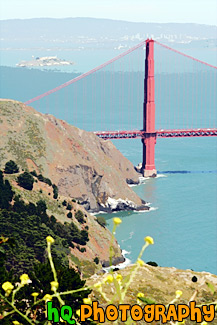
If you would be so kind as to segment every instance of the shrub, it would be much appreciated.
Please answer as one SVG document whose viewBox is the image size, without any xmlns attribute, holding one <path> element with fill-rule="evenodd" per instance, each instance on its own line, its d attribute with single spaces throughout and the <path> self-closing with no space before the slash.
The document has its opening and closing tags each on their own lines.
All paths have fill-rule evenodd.
<svg viewBox="0 0 217 325">
<path fill-rule="evenodd" d="M 54 184 L 52 184 L 53 190 L 53 198 L 56 199 L 58 198 L 58 187 Z"/>
<path fill-rule="evenodd" d="M 83 224 L 84 222 L 85 224 L 84 216 L 83 212 L 81 210 L 77 210 L 79 211 L 76 211 L 75 216 L 79 223 Z"/>
<path fill-rule="evenodd" d="M 18 173 L 19 171 L 19 169 L 16 163 L 12 160 L 8 161 L 5 165 L 4 173 L 5 172 L 7 174 L 11 174 Z"/>
<path fill-rule="evenodd" d="M 43 182 L 49 185 L 50 186 L 52 186 L 52 183 L 50 179 L 49 178 L 45 178 L 42 174 L 39 174 L 37 177 L 39 181 Z"/>
<path fill-rule="evenodd" d="M 67 217 L 71 219 L 72 217 L 72 213 L 70 211 L 67 215 Z"/>
<path fill-rule="evenodd" d="M 44 178 L 44 183 L 49 184 L 47 185 L 52 186 L 52 183 L 50 179 L 48 178 Z"/>
<path fill-rule="evenodd" d="M 30 172 L 31 175 L 37 177 L 37 172 L 34 170 Z"/>
<path fill-rule="evenodd" d="M 87 241 L 89 241 L 88 234 L 89 233 L 85 230 L 83 230 L 79 231 L 79 230 L 74 223 L 71 223 L 70 226 L 71 236 L 71 240 L 77 244 L 84 245 L 86 245 Z"/>
<path fill-rule="evenodd" d="M 192 278 L 192 282 L 197 282 L 198 280 L 196 276 L 193 276 Z"/>
<path fill-rule="evenodd" d="M 67 204 L 67 203 L 65 199 L 62 203 L 63 206 L 66 206 Z"/>
<path fill-rule="evenodd" d="M 72 205 L 68 203 L 67 207 L 66 208 L 66 209 L 71 211 L 72 209 Z"/>
<path fill-rule="evenodd" d="M 33 176 L 28 172 L 25 172 L 23 173 L 17 177 L 17 182 L 19 186 L 23 187 L 23 188 L 28 190 L 32 190 L 33 186 L 34 180 Z"/>
<path fill-rule="evenodd" d="M 76 245 L 76 247 L 81 253 L 86 252 L 86 248 L 85 247 L 81 247 L 78 245 Z"/>
<path fill-rule="evenodd" d="M 104 227 L 108 224 L 107 223 L 104 217 L 101 216 L 97 216 L 97 219 L 96 219 L 99 224 L 103 227 Z"/>
<path fill-rule="evenodd" d="M 94 258 L 94 263 L 99 264 L 99 258 L 97 257 Z"/>
<path fill-rule="evenodd" d="M 76 200 L 74 199 L 72 199 L 72 202 L 76 203 Z"/>
<path fill-rule="evenodd" d="M 145 264 L 147 264 L 151 266 L 157 267 L 158 265 L 156 262 L 150 261 Z"/>
<path fill-rule="evenodd" d="M 8 209 L 12 200 L 14 193 L 12 190 L 12 188 L 8 180 L 4 180 L 2 171 L 0 171 L 0 209 Z"/>
<path fill-rule="evenodd" d="M 43 217 L 42 218 L 43 223 L 46 219 L 47 222 L 49 220 L 46 212 L 47 208 L 46 202 L 44 200 L 40 200 L 36 203 L 37 209 L 37 216 Z"/>
<path fill-rule="evenodd" d="M 44 178 L 42 174 L 39 174 L 37 177 L 39 181 L 43 181 Z"/>
<path fill-rule="evenodd" d="M 88 240 L 89 242 L 88 233 L 86 230 L 81 230 L 80 235 L 81 233 L 82 239 L 86 242 L 82 245 L 85 245 Z"/>
<path fill-rule="evenodd" d="M 51 215 L 50 218 L 50 222 L 52 223 L 56 223 L 57 222 L 57 218 L 56 220 L 55 216 Z"/>
</svg>

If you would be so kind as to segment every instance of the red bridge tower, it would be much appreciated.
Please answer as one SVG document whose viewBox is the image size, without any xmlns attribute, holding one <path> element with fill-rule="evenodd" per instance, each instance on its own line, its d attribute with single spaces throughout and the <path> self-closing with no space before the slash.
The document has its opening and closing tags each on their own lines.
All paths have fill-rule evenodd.
<svg viewBox="0 0 217 325">
<path fill-rule="evenodd" d="M 145 139 L 142 139 L 143 147 L 143 160 L 142 165 L 143 173 L 145 177 L 155 177 L 157 174 L 155 166 L 155 146 L 156 142 L 155 119 L 155 92 L 154 69 L 154 41 L 147 39 L 146 44 L 146 53 L 145 68 L 144 91 L 143 119 L 143 129 L 146 133 L 145 134 Z"/>
</svg>

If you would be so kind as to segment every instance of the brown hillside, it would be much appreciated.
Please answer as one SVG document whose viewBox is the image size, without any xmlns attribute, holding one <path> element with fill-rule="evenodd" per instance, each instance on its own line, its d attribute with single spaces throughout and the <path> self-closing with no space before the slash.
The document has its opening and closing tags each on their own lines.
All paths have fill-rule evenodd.
<svg viewBox="0 0 217 325">
<path fill-rule="evenodd" d="M 138 183 L 139 176 L 132 165 L 115 147 L 110 141 L 101 140 L 92 133 L 84 131 L 72 126 L 61 120 L 57 119 L 51 115 L 44 115 L 27 106 L 20 102 L 5 100 L 0 100 L 0 168 L 3 168 L 6 161 L 12 159 L 20 166 L 24 169 L 35 170 L 40 173 L 49 178 L 58 186 L 60 194 L 73 198 L 77 198 L 81 202 L 85 208 L 93 211 L 130 208 L 128 209 L 146 208 L 141 200 L 127 184 L 127 182 Z M 107 198 L 112 198 L 117 200 L 120 198 L 118 207 L 113 201 Z"/>
</svg>

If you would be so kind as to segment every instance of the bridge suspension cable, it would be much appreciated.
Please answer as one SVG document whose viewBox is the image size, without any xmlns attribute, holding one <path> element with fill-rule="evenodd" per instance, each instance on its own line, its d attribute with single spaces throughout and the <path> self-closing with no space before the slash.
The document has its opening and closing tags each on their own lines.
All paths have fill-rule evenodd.
<svg viewBox="0 0 217 325">
<path fill-rule="evenodd" d="M 193 57 L 182 52 L 172 48 L 155 40 L 155 43 L 169 50 L 181 55 L 193 60 L 206 65 L 212 68 L 217 69 L 217 67 L 208 63 Z"/>
<path fill-rule="evenodd" d="M 23 103 L 26 105 L 30 105 L 29 104 L 42 98 L 51 94 L 76 82 L 86 77 L 95 72 L 100 70 L 114 62 L 127 55 L 141 47 L 144 46 L 144 45 L 146 41 L 142 41 L 142 42 L 122 53 L 110 60 L 87 72 L 82 74 L 79 76 L 70 80 L 69 81 L 58 86 L 44 93 L 29 100 Z"/>
<path fill-rule="evenodd" d="M 34 97 L 34 90 L 32 94 L 33 98 L 25 102 L 26 105 L 35 102 L 34 107 L 43 113 L 50 113 L 61 119 L 65 120 L 70 124 L 89 131 L 141 130 L 143 117 L 142 106 L 144 99 L 144 65 L 145 43 L 149 40 L 143 41 L 95 68 L 76 77 L 48 91 L 45 87 L 53 88 L 44 83 L 44 94 Z M 154 57 L 155 65 L 154 71 L 155 81 L 155 100 L 156 116 L 155 130 L 181 130 L 216 129 L 216 78 L 217 67 L 197 59 L 154 40 L 155 46 L 155 53 Z M 69 79 L 67 74 L 61 74 L 62 81 Z M 52 74 L 55 80 L 59 80 Z"/>
</svg>

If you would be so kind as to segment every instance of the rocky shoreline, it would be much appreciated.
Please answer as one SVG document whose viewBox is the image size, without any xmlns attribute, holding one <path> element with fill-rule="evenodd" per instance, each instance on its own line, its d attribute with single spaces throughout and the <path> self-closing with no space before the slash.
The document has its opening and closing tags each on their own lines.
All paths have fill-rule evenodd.
<svg viewBox="0 0 217 325">
<path fill-rule="evenodd" d="M 124 199 L 126 200 L 120 198 L 116 199 L 112 197 L 107 196 L 105 192 L 103 196 L 101 196 L 101 200 L 98 200 L 98 203 L 96 208 L 92 209 L 88 199 L 84 201 L 81 200 L 83 199 L 79 199 L 80 203 L 88 212 L 93 214 L 96 213 L 109 213 L 123 211 L 147 211 L 151 208 L 146 204 L 148 203 L 141 199 L 141 204 L 139 205 L 128 199 Z M 135 186 L 141 184 L 141 177 L 139 177 L 138 180 L 130 179 L 126 179 L 126 183 L 130 186 Z M 140 174 L 139 171 L 138 174 Z"/>
<path fill-rule="evenodd" d="M 125 200 L 118 198 L 120 199 L 109 198 L 111 197 L 109 197 L 105 204 L 102 203 L 97 205 L 99 206 L 95 209 L 87 209 L 86 204 L 87 204 L 86 200 L 85 202 L 80 202 L 81 206 L 82 204 L 88 212 L 93 214 L 96 213 L 110 213 L 122 211 L 148 211 L 150 208 L 144 200 L 142 200 L 142 205 L 137 205 L 133 202 L 127 199 Z"/>
<path fill-rule="evenodd" d="M 112 259 L 112 266 L 116 266 L 120 264 L 125 262 L 126 260 L 124 256 L 122 255 L 123 256 L 115 257 Z M 110 262 L 108 261 L 102 261 L 102 268 L 106 268 L 110 266 Z"/>
</svg>

